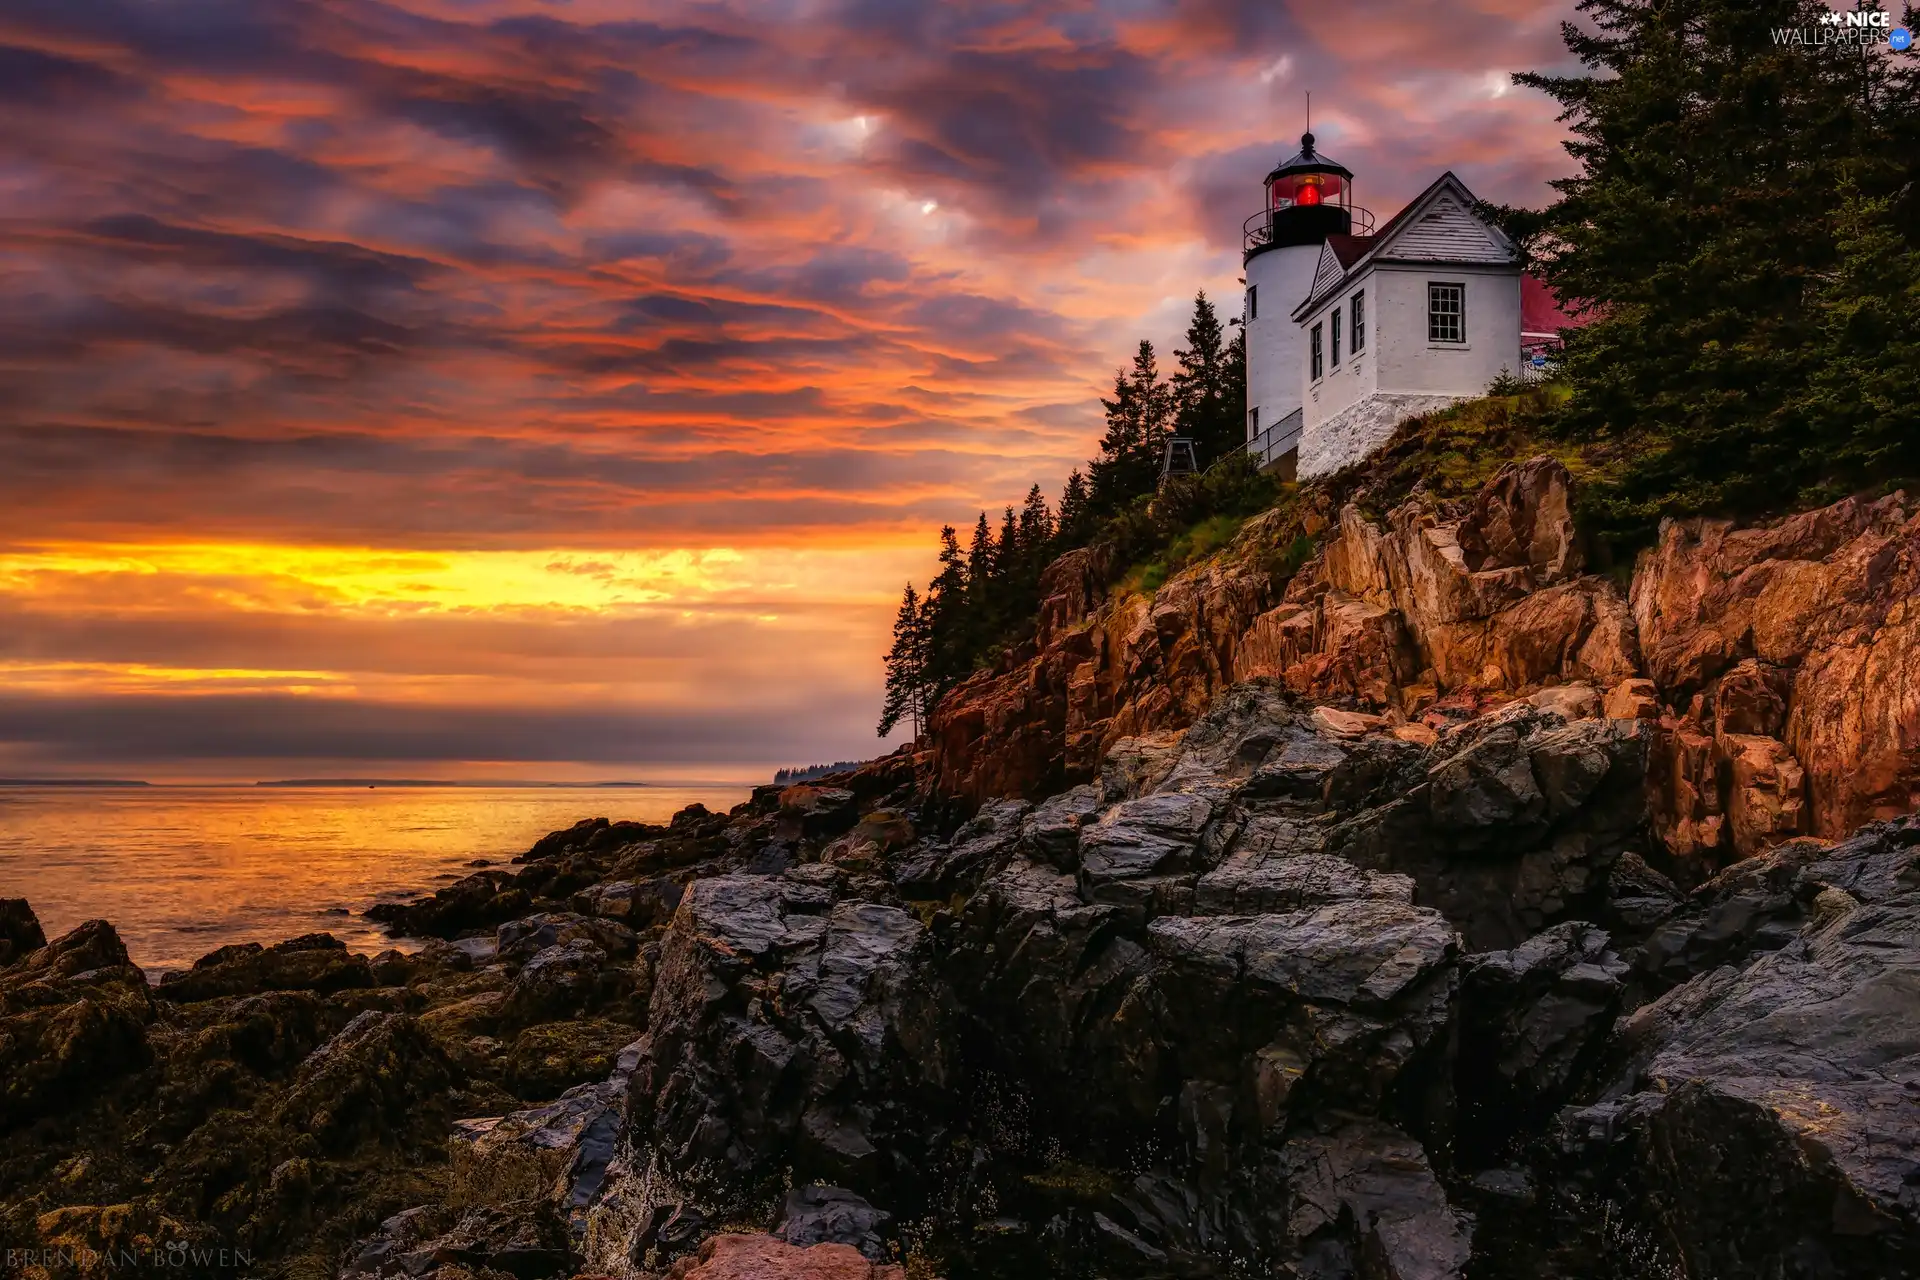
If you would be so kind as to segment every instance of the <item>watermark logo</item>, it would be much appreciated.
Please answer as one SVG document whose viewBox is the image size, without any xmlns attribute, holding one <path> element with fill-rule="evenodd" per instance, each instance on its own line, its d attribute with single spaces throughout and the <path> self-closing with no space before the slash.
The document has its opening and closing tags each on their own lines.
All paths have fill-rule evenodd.
<svg viewBox="0 0 1920 1280">
<path fill-rule="evenodd" d="M 1907 28 L 1895 25 L 1893 15 L 1885 10 L 1861 8 L 1849 11 L 1827 10 L 1819 17 L 1815 26 L 1808 28 L 1772 28 L 1771 34 L 1774 45 L 1814 49 L 1837 49 L 1852 50 L 1883 45 L 1895 52 L 1906 52 L 1912 48 L 1912 34 Z"/>
</svg>

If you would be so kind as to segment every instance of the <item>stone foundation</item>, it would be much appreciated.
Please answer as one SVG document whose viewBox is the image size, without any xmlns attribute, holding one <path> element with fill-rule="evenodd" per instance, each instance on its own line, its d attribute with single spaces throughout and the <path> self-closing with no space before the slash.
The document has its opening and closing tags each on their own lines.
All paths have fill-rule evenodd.
<svg viewBox="0 0 1920 1280">
<path fill-rule="evenodd" d="M 1452 405 L 1470 397 L 1442 395 L 1380 392 L 1368 396 L 1318 425 L 1309 425 L 1303 433 L 1299 449 L 1298 474 L 1302 480 L 1334 473 L 1365 458 L 1389 439 L 1398 425 L 1408 419 Z"/>
</svg>

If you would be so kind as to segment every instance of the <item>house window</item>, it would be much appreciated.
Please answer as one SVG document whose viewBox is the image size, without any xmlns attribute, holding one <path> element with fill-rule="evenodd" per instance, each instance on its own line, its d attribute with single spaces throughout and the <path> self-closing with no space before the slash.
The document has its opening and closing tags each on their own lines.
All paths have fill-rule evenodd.
<svg viewBox="0 0 1920 1280">
<path fill-rule="evenodd" d="M 1342 324 L 1343 314 L 1341 309 L 1337 307 L 1330 314 L 1331 364 L 1336 370 L 1342 360 Z"/>
<path fill-rule="evenodd" d="M 1464 285 L 1455 283 L 1429 283 L 1429 342 L 1434 343 L 1464 343 Z"/>
<path fill-rule="evenodd" d="M 1364 290 L 1353 295 L 1351 306 L 1351 346 L 1353 353 L 1357 355 L 1364 350 L 1366 332 L 1365 323 Z"/>
<path fill-rule="evenodd" d="M 1247 290 L 1247 316 L 1248 320 L 1257 319 L 1257 286 L 1249 286 Z"/>
<path fill-rule="evenodd" d="M 1253 407 L 1248 414 L 1248 433 L 1250 441 L 1259 435 L 1259 407 Z"/>
<path fill-rule="evenodd" d="M 1311 329 L 1310 342 L 1310 379 L 1317 381 L 1323 376 L 1323 326 L 1316 325 Z"/>
</svg>

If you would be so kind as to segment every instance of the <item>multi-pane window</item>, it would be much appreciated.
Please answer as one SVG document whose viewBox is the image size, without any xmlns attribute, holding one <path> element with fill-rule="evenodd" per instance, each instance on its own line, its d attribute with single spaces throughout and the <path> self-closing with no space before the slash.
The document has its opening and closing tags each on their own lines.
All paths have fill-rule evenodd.
<svg viewBox="0 0 1920 1280">
<path fill-rule="evenodd" d="M 1312 380 L 1319 380 L 1323 374 L 1323 325 L 1312 326 L 1310 337 L 1310 376 Z"/>
<path fill-rule="evenodd" d="M 1355 293 L 1351 301 L 1351 349 L 1356 355 L 1365 349 L 1366 331 L 1365 322 L 1364 291 Z"/>
<path fill-rule="evenodd" d="M 1257 286 L 1249 286 L 1247 290 L 1247 316 L 1248 320 L 1257 319 Z"/>
<path fill-rule="evenodd" d="M 1341 309 L 1337 307 L 1330 314 L 1331 364 L 1336 370 L 1342 360 L 1342 324 L 1343 314 Z"/>
<path fill-rule="evenodd" d="M 1435 343 L 1465 343 L 1464 318 L 1464 285 L 1452 283 L 1429 283 L 1429 341 Z"/>
</svg>

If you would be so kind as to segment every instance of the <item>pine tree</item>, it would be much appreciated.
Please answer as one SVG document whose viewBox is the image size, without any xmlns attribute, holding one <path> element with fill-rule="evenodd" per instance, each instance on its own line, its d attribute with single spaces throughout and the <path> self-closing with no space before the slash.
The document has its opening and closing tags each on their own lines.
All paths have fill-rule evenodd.
<svg viewBox="0 0 1920 1280">
<path fill-rule="evenodd" d="M 1102 401 L 1108 425 L 1101 442 L 1101 454 L 1089 466 L 1089 503 L 1097 515 L 1117 511 L 1156 486 L 1164 442 L 1171 433 L 1175 406 L 1174 390 L 1158 376 L 1155 352 L 1149 340 L 1141 340 L 1131 368 L 1116 371 L 1113 399 Z"/>
<path fill-rule="evenodd" d="M 1820 369 L 1827 326 L 1817 289 L 1841 267 L 1833 194 L 1852 181 L 1868 200 L 1886 198 L 1911 179 L 1901 166 L 1916 111 L 1885 56 L 1775 43 L 1772 28 L 1811 28 L 1826 8 L 1809 0 L 1580 0 L 1585 27 L 1563 26 L 1566 45 L 1592 74 L 1518 76 L 1561 102 L 1580 173 L 1554 183 L 1560 198 L 1541 214 L 1513 219 L 1557 293 L 1595 307 L 1596 321 L 1571 340 L 1562 369 L 1575 390 L 1560 425 L 1575 438 L 1620 441 L 1624 473 L 1605 497 L 1606 518 L 1629 537 L 1646 536 L 1659 514 L 1686 510 L 1753 511 L 1786 506 L 1820 482 L 1820 458 L 1839 441 L 1806 436 L 1810 418 L 1793 408 Z"/>
<path fill-rule="evenodd" d="M 1093 519 L 1088 483 L 1081 472 L 1077 468 L 1070 474 L 1064 486 L 1055 527 L 1056 544 L 1062 549 L 1083 546 L 1091 530 Z"/>
<path fill-rule="evenodd" d="M 909 721 L 914 739 L 921 736 L 927 705 L 928 680 L 927 661 L 927 615 L 912 585 L 908 582 L 893 628 L 893 644 L 885 660 L 885 697 L 876 736 L 887 737 L 904 718 Z"/>
<path fill-rule="evenodd" d="M 1018 527 L 1018 543 L 1023 560 L 1037 572 L 1051 556 L 1054 531 L 1053 518 L 1039 485 L 1034 483 L 1029 490 L 1020 513 Z"/>
<path fill-rule="evenodd" d="M 1896 227 L 1897 203 L 1894 198 L 1867 198 L 1851 185 L 1841 191 L 1836 223 L 1841 243 L 1840 262 L 1813 290 L 1822 319 L 1808 386 L 1787 408 L 1806 442 L 1805 471 L 1823 481 L 1809 496 L 1813 500 L 1836 499 L 1854 488 L 1920 477 L 1920 247 L 1903 240 Z"/>
<path fill-rule="evenodd" d="M 972 654 L 969 644 L 966 558 L 959 545 L 955 530 L 949 524 L 941 529 L 939 558 L 940 570 L 929 586 L 922 610 L 925 618 L 926 674 L 930 704 L 972 669 Z"/>
<path fill-rule="evenodd" d="M 1231 349 L 1215 310 L 1202 290 L 1196 295 L 1193 315 L 1185 336 L 1186 345 L 1175 352 L 1179 368 L 1170 380 L 1175 407 L 1175 434 L 1194 440 L 1199 462 L 1202 468 L 1245 445 L 1244 418 L 1244 373 L 1235 396 Z"/>
</svg>

